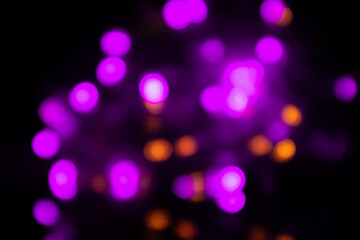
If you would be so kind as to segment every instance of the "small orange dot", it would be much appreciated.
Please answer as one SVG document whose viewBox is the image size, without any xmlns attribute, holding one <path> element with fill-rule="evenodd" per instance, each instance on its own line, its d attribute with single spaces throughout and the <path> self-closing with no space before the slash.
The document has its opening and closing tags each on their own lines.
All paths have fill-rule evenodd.
<svg viewBox="0 0 360 240">
<path fill-rule="evenodd" d="M 156 115 L 156 114 L 160 114 L 163 110 L 164 106 L 164 102 L 158 103 L 149 103 L 145 101 L 144 100 L 144 105 L 149 112 Z"/>
<path fill-rule="evenodd" d="M 197 152 L 198 148 L 198 143 L 195 137 L 188 135 L 187 135 L 180 138 L 175 142 L 174 147 L 175 152 L 178 156 L 183 157 L 188 157 L 195 154 Z"/>
<path fill-rule="evenodd" d="M 196 225 L 193 221 L 189 220 L 183 220 L 179 222 L 178 223 L 175 228 L 175 232 L 178 237 L 185 240 L 190 240 L 194 239 L 197 235 L 198 233 L 198 229 Z"/>
<path fill-rule="evenodd" d="M 298 108 L 293 105 L 289 104 L 283 108 L 283 109 L 281 113 L 282 119 L 284 122 L 290 126 L 296 126 L 301 123 L 302 117 L 301 113 Z"/>
<path fill-rule="evenodd" d="M 286 139 L 286 140 L 280 142 L 275 145 L 273 151 L 273 157 L 276 162 L 286 162 L 293 158 L 293 155 L 294 157 L 296 151 L 296 147 L 295 143 L 291 140 L 290 139 Z"/>
<path fill-rule="evenodd" d="M 281 234 L 277 236 L 276 239 L 277 240 L 295 240 L 295 238 L 290 235 L 286 234 Z"/>
<path fill-rule="evenodd" d="M 265 136 L 261 135 L 257 135 L 250 139 L 248 143 L 248 147 L 251 153 L 257 156 L 261 156 L 266 154 L 270 152 L 272 148 L 272 144 Z"/>
<path fill-rule="evenodd" d="M 281 18 L 277 23 L 279 26 L 285 27 L 289 25 L 291 23 L 293 19 L 293 13 L 291 9 L 287 7 L 285 7 L 284 10 L 283 14 Z"/>
<path fill-rule="evenodd" d="M 161 209 L 157 209 L 149 212 L 145 215 L 145 219 L 144 219 L 146 227 L 147 227 L 152 230 L 163 230 L 170 226 L 171 219 L 170 214 L 165 210 Z"/>
<path fill-rule="evenodd" d="M 167 160 L 170 156 L 172 152 L 172 147 L 170 143 L 167 140 L 163 139 L 156 139 L 146 143 L 144 149 L 144 154 L 146 158 L 150 161 L 157 162 L 161 162 Z"/>
</svg>

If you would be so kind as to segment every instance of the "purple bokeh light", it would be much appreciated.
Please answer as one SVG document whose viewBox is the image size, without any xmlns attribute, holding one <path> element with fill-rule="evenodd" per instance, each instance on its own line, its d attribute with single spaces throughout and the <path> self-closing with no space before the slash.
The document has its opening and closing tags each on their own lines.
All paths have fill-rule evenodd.
<svg viewBox="0 0 360 240">
<path fill-rule="evenodd" d="M 141 80 L 139 84 L 139 90 L 140 94 L 145 101 L 151 103 L 159 103 L 165 101 L 168 96 L 169 92 L 169 89 L 168 84 L 166 80 L 162 75 L 155 73 L 151 73 L 146 75 L 145 75 Z"/>
<path fill-rule="evenodd" d="M 244 172 L 238 167 L 234 166 L 228 166 L 222 169 L 221 169 L 217 175 L 217 187 L 220 194 L 222 194 L 222 192 L 234 192 L 234 191 L 243 189 L 246 181 Z"/>
<path fill-rule="evenodd" d="M 269 23 L 277 23 L 282 17 L 284 12 L 285 6 L 283 2 L 279 0 L 266 0 L 261 4 L 260 9 L 260 14 L 264 21 L 268 22 Z"/>
<path fill-rule="evenodd" d="M 225 110 L 225 114 L 230 117 L 236 117 L 240 116 L 247 106 L 249 101 L 248 94 L 247 96 L 246 92 L 239 88 L 232 88 L 229 92 L 226 98 L 226 104 L 227 108 Z"/>
<path fill-rule="evenodd" d="M 110 179 L 110 187 L 111 193 L 114 198 L 118 200 L 128 200 L 134 197 L 137 193 L 139 189 L 140 175 L 139 169 L 133 162 L 126 160 L 122 160 L 113 165 L 110 171 L 109 177 Z"/>
<path fill-rule="evenodd" d="M 78 172 L 76 167 L 71 161 L 67 160 L 59 160 L 54 163 L 50 169 L 49 174 L 49 186 L 51 191 L 53 195 L 59 199 L 64 200 L 69 200 L 76 196 L 78 190 L 77 181 Z"/>
<path fill-rule="evenodd" d="M 74 110 L 80 113 L 86 113 L 94 109 L 97 104 L 99 98 L 99 94 L 97 88 L 92 83 L 88 82 L 82 82 L 78 84 L 71 90 L 69 97 L 69 101 L 70 105 L 73 109 Z"/>
<path fill-rule="evenodd" d="M 58 223 L 60 216 L 60 212 L 58 207 L 52 200 L 48 199 L 40 199 L 34 204 L 33 209 L 33 216 L 38 223 L 44 226 L 53 226 Z"/>
<path fill-rule="evenodd" d="M 53 157 L 58 153 L 61 144 L 60 139 L 56 132 L 53 131 L 49 129 L 45 129 L 40 131 L 33 137 L 31 145 L 32 147 L 33 152 L 39 157 L 43 159 L 48 159 Z"/>
<path fill-rule="evenodd" d="M 225 52 L 225 48 L 224 43 L 217 39 L 209 39 L 202 43 L 200 50 L 200 54 L 203 60 L 210 63 L 214 63 L 220 61 L 224 56 Z"/>
<path fill-rule="evenodd" d="M 244 206 L 246 201 L 245 194 L 241 191 L 234 191 L 232 192 L 228 192 L 220 194 L 216 199 L 216 203 L 221 210 L 227 213 L 232 214 L 239 212 Z"/>
<path fill-rule="evenodd" d="M 355 78 L 354 78 L 351 76 L 343 76 L 339 78 L 338 78 L 335 83 L 334 86 L 334 92 L 336 97 L 340 100 L 344 102 L 349 102 L 353 100 L 356 97 L 357 93 L 357 84 Z"/>
<path fill-rule="evenodd" d="M 208 13 L 208 10 L 206 5 L 204 1 L 200 0 L 186 0 L 187 4 L 187 6 L 190 12 L 191 18 L 190 22 L 193 23 L 199 23 L 203 22 L 206 18 Z"/>
<path fill-rule="evenodd" d="M 257 55 L 263 62 L 268 63 L 275 63 L 280 61 L 283 55 L 283 47 L 281 42 L 276 38 L 272 36 L 266 36 L 262 38 L 257 42 L 255 50 Z"/>
<path fill-rule="evenodd" d="M 192 177 L 188 175 L 182 175 L 178 177 L 173 181 L 172 188 L 174 195 L 181 199 L 189 199 L 193 196 L 195 192 L 194 187 L 194 181 Z"/>
<path fill-rule="evenodd" d="M 115 85 L 121 81 L 124 77 L 126 73 L 126 65 L 124 61 L 121 58 L 117 57 L 108 57 L 104 59 L 98 64 L 96 71 L 96 75 L 98 80 L 102 85 L 107 86 L 111 86 Z"/>
<path fill-rule="evenodd" d="M 216 86 L 209 86 L 202 91 L 200 97 L 200 103 L 203 108 L 207 111 L 211 113 L 216 113 L 220 112 L 223 108 L 223 104 L 224 98 L 222 90 L 218 87 Z"/>
<path fill-rule="evenodd" d="M 281 121 L 277 121 L 279 122 L 275 122 L 270 125 L 267 130 L 267 135 L 271 140 L 273 143 L 277 143 L 290 137 L 290 129 L 288 125 Z"/>
<path fill-rule="evenodd" d="M 175 0 L 171 0 L 167 2 L 164 4 L 162 11 L 163 18 L 166 24 L 171 28 L 176 30 L 180 30 L 185 28 L 190 24 L 193 19 L 193 17 L 191 11 L 189 10 L 187 1 Z"/>
<path fill-rule="evenodd" d="M 103 52 L 108 55 L 115 56 L 123 56 L 127 54 L 130 51 L 131 47 L 131 40 L 129 36 L 126 32 L 119 30 L 111 30 L 103 35 L 100 41 L 100 46 Z"/>
</svg>

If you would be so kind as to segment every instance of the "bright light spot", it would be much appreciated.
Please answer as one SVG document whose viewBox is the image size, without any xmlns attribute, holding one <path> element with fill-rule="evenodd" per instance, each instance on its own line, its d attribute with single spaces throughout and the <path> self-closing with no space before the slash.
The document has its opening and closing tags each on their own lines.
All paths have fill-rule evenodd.
<svg viewBox="0 0 360 240">
<path fill-rule="evenodd" d="M 171 0 L 167 2 L 164 4 L 162 11 L 163 18 L 166 24 L 171 28 L 176 30 L 180 30 L 186 28 L 191 22 L 194 19 L 190 10 L 189 10 L 187 1 Z"/>
<path fill-rule="evenodd" d="M 242 190 L 245 185 L 245 175 L 243 171 L 239 168 L 235 166 L 227 166 L 220 171 L 217 176 L 219 183 L 218 189 L 220 193 L 221 192 L 225 191 L 226 192 L 233 192 L 237 190 Z"/>
<path fill-rule="evenodd" d="M 263 135 L 256 135 L 249 140 L 248 145 L 250 151 L 253 155 L 257 156 L 261 156 L 267 154 L 271 151 L 272 147 L 272 145 L 270 141 Z"/>
<path fill-rule="evenodd" d="M 139 84 L 139 90 L 142 97 L 146 102 L 152 103 L 154 104 L 159 103 L 165 101 L 168 96 L 169 92 L 168 85 L 166 80 L 162 75 L 155 73 L 150 73 L 152 74 L 148 74 L 142 78 Z"/>
<path fill-rule="evenodd" d="M 33 152 L 39 157 L 43 159 L 48 159 L 53 157 L 58 153 L 60 146 L 60 140 L 57 134 L 53 131 L 48 129 L 46 129 L 39 131 L 33 138 L 31 144 Z"/>
<path fill-rule="evenodd" d="M 214 86 L 209 86 L 203 90 L 200 96 L 200 102 L 203 108 L 207 111 L 211 113 L 216 113 L 220 112 L 223 108 L 223 104 L 224 98 L 222 90 L 218 87 Z"/>
<path fill-rule="evenodd" d="M 211 63 L 219 62 L 224 56 L 225 54 L 225 47 L 223 43 L 220 40 L 216 39 L 208 39 L 202 44 L 200 50 L 200 54 L 204 61 Z"/>
<path fill-rule="evenodd" d="M 231 192 L 228 192 L 220 194 L 216 199 L 216 202 L 219 208 L 223 211 L 227 213 L 232 214 L 236 213 L 243 209 L 244 206 L 246 201 L 245 195 L 243 192 L 239 191 L 235 191 Z"/>
<path fill-rule="evenodd" d="M 286 139 L 286 140 L 280 142 L 275 145 L 273 149 L 273 157 L 276 162 L 286 162 L 290 160 L 294 157 L 296 151 L 296 147 L 295 143 L 291 140 L 290 139 Z"/>
<path fill-rule="evenodd" d="M 160 114 L 163 110 L 164 106 L 164 102 L 156 103 L 151 103 L 144 101 L 144 105 L 149 112 L 156 115 L 156 114 Z"/>
<path fill-rule="evenodd" d="M 201 0 L 185 0 L 187 3 L 187 7 L 190 12 L 191 18 L 190 22 L 193 23 L 199 23 L 203 22 L 206 18 L 208 13 L 208 10 L 206 4 Z"/>
<path fill-rule="evenodd" d="M 175 227 L 175 233 L 180 239 L 187 240 L 191 240 L 195 238 L 198 234 L 198 228 L 196 224 L 193 221 L 189 220 L 182 220 L 178 222 Z"/>
<path fill-rule="evenodd" d="M 69 97 L 69 101 L 70 105 L 73 109 L 74 110 L 80 113 L 85 113 L 89 112 L 94 109 L 98 101 L 99 95 L 97 88 L 91 83 L 89 82 L 84 82 L 77 84 L 71 91 Z"/>
<path fill-rule="evenodd" d="M 187 135 L 178 139 L 175 143 L 175 147 L 174 149 L 176 154 L 181 157 L 188 157 L 195 154 L 197 152 L 198 148 L 198 143 L 195 137 L 188 135 Z"/>
<path fill-rule="evenodd" d="M 242 90 L 238 88 L 233 88 L 229 93 L 226 100 L 227 106 L 232 110 L 236 112 L 241 112 L 246 108 L 248 101 L 248 97 L 246 93 Z"/>
<path fill-rule="evenodd" d="M 170 143 L 167 140 L 163 139 L 156 139 L 146 143 L 144 147 L 144 156 L 150 161 L 155 162 L 159 162 L 166 161 L 171 155 L 172 151 L 172 147 Z"/>
<path fill-rule="evenodd" d="M 169 213 L 165 210 L 161 209 L 157 209 L 149 212 L 145 215 L 145 223 L 146 227 L 152 230 L 163 230 L 169 227 L 169 226 L 171 222 L 171 217 Z"/>
<path fill-rule="evenodd" d="M 36 202 L 33 208 L 33 215 L 36 221 L 40 224 L 46 226 L 54 226 L 59 220 L 60 216 L 60 212 L 58 207 L 52 200 L 46 199 L 41 199 L 37 201 Z"/>
<path fill-rule="evenodd" d="M 269 23 L 276 23 L 280 21 L 283 15 L 285 7 L 282 1 L 278 0 L 266 0 L 261 4 L 260 9 L 260 14 L 264 21 L 268 22 Z"/>
<path fill-rule="evenodd" d="M 107 86 L 113 86 L 120 82 L 124 77 L 126 73 L 126 65 L 124 61 L 121 58 L 117 57 L 108 57 L 104 59 L 98 64 L 96 71 L 96 75 L 98 80 L 102 85 Z"/>
<path fill-rule="evenodd" d="M 286 7 L 285 6 L 282 17 L 281 18 L 277 23 L 277 25 L 284 27 L 288 26 L 292 21 L 293 17 L 293 13 L 290 8 Z"/>
<path fill-rule="evenodd" d="M 172 188 L 174 195 L 182 199 L 189 199 L 193 196 L 195 192 L 194 187 L 194 181 L 192 177 L 187 175 L 182 175 L 178 177 L 173 181 Z"/>
<path fill-rule="evenodd" d="M 50 169 L 49 174 L 49 186 L 51 191 L 53 195 L 59 199 L 64 200 L 69 200 L 73 198 L 76 194 L 78 190 L 77 182 L 77 178 L 78 174 L 76 166 L 70 161 L 66 160 L 60 160 L 55 162 Z"/>
<path fill-rule="evenodd" d="M 280 61 L 283 55 L 283 47 L 281 42 L 276 38 L 272 36 L 267 36 L 262 38 L 257 42 L 255 50 L 257 55 L 263 62 L 268 63 L 275 63 Z"/>
<path fill-rule="evenodd" d="M 334 90 L 336 97 L 340 100 L 344 102 L 349 102 L 353 100 L 356 97 L 357 93 L 357 84 L 355 78 L 354 78 L 351 76 L 343 76 L 339 78 L 338 78 L 334 85 Z"/>
<path fill-rule="evenodd" d="M 301 123 L 302 119 L 302 117 L 301 113 L 297 107 L 293 105 L 289 104 L 288 103 L 283 109 L 281 113 L 282 120 L 288 125 L 291 126 L 296 126 Z"/>
<path fill-rule="evenodd" d="M 108 32 L 103 35 L 100 41 L 100 46 L 103 52 L 108 55 L 117 56 L 123 56 L 127 54 L 130 50 L 131 46 L 131 41 L 129 35 L 123 31 L 117 30 L 113 30 Z"/>
</svg>

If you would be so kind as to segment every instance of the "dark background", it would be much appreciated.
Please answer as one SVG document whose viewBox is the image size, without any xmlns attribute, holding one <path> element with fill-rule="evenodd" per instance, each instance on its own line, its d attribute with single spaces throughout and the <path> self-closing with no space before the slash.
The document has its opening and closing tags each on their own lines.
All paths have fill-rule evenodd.
<svg viewBox="0 0 360 240">
<path fill-rule="evenodd" d="M 181 41 L 166 31 L 157 18 L 157 13 L 165 1 L 133 1 L 120 1 L 115 5 L 100 3 L 96 6 L 88 6 L 71 11 L 75 6 L 54 6 L 43 10 L 34 6 L 23 6 L 22 10 L 10 10 L 11 14 L 2 23 L 3 51 L 1 99 L 1 181 L 2 217 L 5 223 L 5 229 L 10 230 L 13 237 L 4 239 L 17 239 L 24 235 L 38 240 L 44 236 L 46 230 L 34 221 L 31 212 L 34 201 L 43 196 L 48 196 L 47 181 L 47 171 L 50 163 L 43 164 L 31 153 L 30 142 L 35 132 L 43 127 L 37 116 L 37 106 L 46 97 L 59 87 L 69 86 L 78 79 L 91 74 L 101 54 L 98 49 L 98 39 L 105 30 L 115 26 L 122 26 L 140 36 L 134 43 L 146 53 L 147 48 L 155 46 L 153 35 L 162 34 L 171 41 Z M 275 234 L 286 223 L 298 223 L 297 239 L 344 239 L 350 236 L 355 224 L 351 217 L 355 210 L 357 183 L 357 169 L 355 165 L 358 159 L 357 147 L 359 138 L 357 133 L 359 121 L 359 97 L 338 112 L 341 107 L 331 102 L 325 107 L 317 107 L 312 116 L 313 121 L 329 120 L 328 126 L 341 125 L 349 129 L 351 145 L 356 147 L 341 161 L 335 164 L 331 164 L 314 160 L 313 164 L 301 165 L 295 168 L 283 168 L 278 171 L 276 198 L 264 205 L 259 198 L 257 190 L 250 184 L 246 190 L 248 198 L 248 211 L 254 214 L 248 219 L 243 220 L 245 226 L 262 225 Z M 290 41 L 297 39 L 305 44 L 307 48 L 303 61 L 320 82 L 324 83 L 335 76 L 344 73 L 352 73 L 355 77 L 360 78 L 359 24 L 358 11 L 354 1 L 346 0 L 341 2 L 299 1 L 287 1 L 294 13 L 294 20 L 284 38 Z M 99 239 L 104 231 L 113 227 L 122 232 L 126 239 L 141 239 L 142 215 L 134 216 L 135 221 L 114 223 L 110 226 L 105 226 L 91 220 L 80 223 L 77 230 L 81 239 Z M 234 27 L 246 17 L 255 21 L 260 21 L 258 14 L 259 1 L 248 1 L 249 12 L 242 8 L 244 4 L 239 1 L 212 1 L 214 18 L 222 19 L 214 28 L 221 32 L 221 21 L 236 20 Z M 246 229 L 235 230 L 217 229 L 207 221 L 207 215 L 217 212 L 206 204 L 196 216 L 201 230 L 208 233 L 203 235 L 204 239 L 220 238 L 225 239 L 245 239 Z M 99 211 L 111 211 L 111 207 L 102 204 Z M 175 208 L 176 202 L 166 203 Z M 149 30 L 149 26 L 158 26 L 153 30 Z M 94 202 L 102 202 L 95 197 Z M 81 217 L 73 216 L 81 222 Z M 170 59 L 175 62 L 179 59 Z"/>
</svg>

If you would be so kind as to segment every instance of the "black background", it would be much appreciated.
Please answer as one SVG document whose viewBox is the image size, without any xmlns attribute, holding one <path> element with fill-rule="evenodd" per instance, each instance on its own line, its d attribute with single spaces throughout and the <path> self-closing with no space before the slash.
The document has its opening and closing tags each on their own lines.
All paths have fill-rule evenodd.
<svg viewBox="0 0 360 240">
<path fill-rule="evenodd" d="M 10 14 L 2 24 L 3 51 L 1 105 L 1 184 L 2 214 L 2 218 L 13 236 L 5 239 L 17 239 L 24 235 L 38 240 L 45 234 L 45 230 L 32 219 L 31 211 L 34 201 L 48 193 L 46 179 L 48 164 L 39 164 L 39 160 L 32 154 L 29 143 L 35 132 L 42 127 L 36 113 L 38 104 L 58 86 L 70 86 L 77 79 L 90 74 L 100 56 L 100 52 L 90 52 L 89 50 L 98 48 L 98 37 L 108 28 L 114 26 L 122 26 L 127 29 L 146 33 L 144 38 L 138 44 L 144 42 L 154 34 L 164 34 L 161 27 L 153 33 L 146 28 L 147 16 L 141 15 L 148 9 L 160 10 L 164 1 L 119 1 L 116 6 L 109 3 L 97 3 L 97 6 L 84 6 L 75 10 L 74 6 L 50 6 L 45 9 L 33 6 L 22 6 L 22 10 L 10 10 Z M 301 225 L 298 239 L 344 239 L 351 236 L 350 230 L 354 228 L 354 220 L 350 219 L 355 209 L 357 185 L 357 169 L 355 165 L 358 158 L 357 149 L 339 163 L 334 164 L 319 163 L 298 168 L 283 169 L 278 172 L 278 192 L 276 200 L 261 210 L 254 210 L 254 216 L 247 220 L 252 224 L 264 225 L 275 234 L 280 223 L 289 220 L 297 222 Z M 353 1 L 346 0 L 341 2 L 301 1 L 288 1 L 295 15 L 294 21 L 290 27 L 288 39 L 298 38 L 306 42 L 310 54 L 304 60 L 316 76 L 323 76 L 318 81 L 329 81 L 327 77 L 349 72 L 360 78 L 359 24 L 358 11 Z M 314 121 L 331 118 L 330 122 L 345 125 L 350 131 L 350 136 L 353 146 L 358 146 L 358 125 L 359 97 L 354 102 L 346 106 L 344 112 L 329 112 L 329 108 L 317 109 L 313 117 Z M 237 12 L 237 7 L 243 6 L 240 1 L 211 1 L 217 18 L 242 19 L 243 15 L 249 16 L 244 10 Z M 101 225 L 97 230 L 96 221 L 80 224 L 81 239 L 99 239 L 102 231 L 106 231 L 107 227 Z M 142 235 L 138 232 L 143 228 L 141 219 L 121 230 L 125 232 L 126 239 L 138 239 Z M 232 231 L 223 239 L 245 239 L 244 231 Z M 255 21 L 260 21 L 256 9 L 261 2 L 255 1 L 248 5 L 257 13 L 250 17 Z M 203 218 L 196 216 L 200 221 L 204 221 L 202 230 L 209 228 L 209 233 L 217 231 L 206 225 L 206 213 Z M 250 185 L 247 190 L 247 194 L 256 198 L 256 192 Z M 173 36 L 169 35 L 170 40 L 178 41 Z M 72 78 L 63 79 L 71 73 Z M 205 235 L 209 239 L 215 235 Z M 141 48 L 151 47 L 152 43 Z"/>
</svg>

